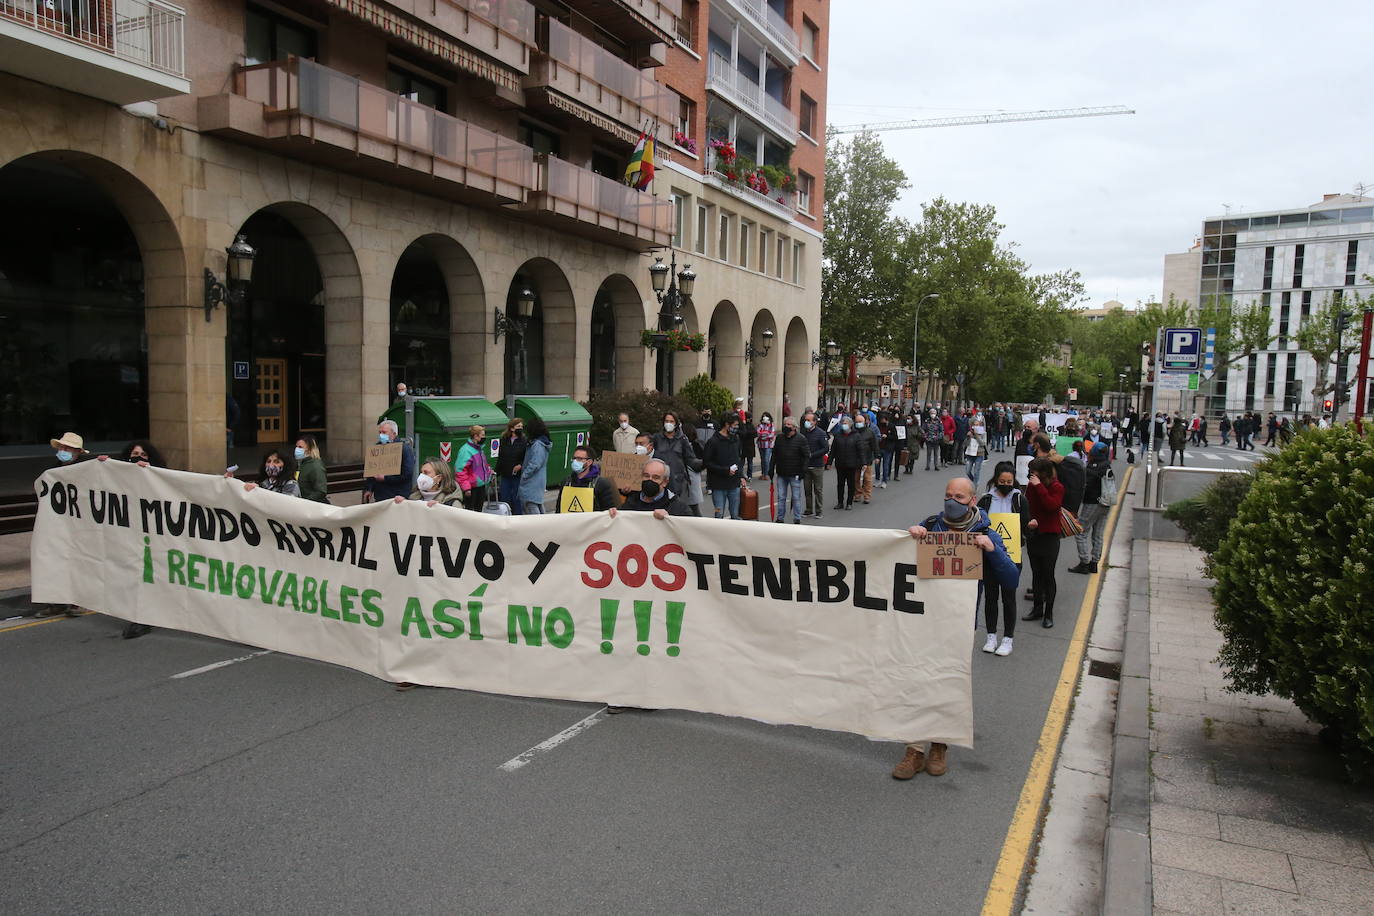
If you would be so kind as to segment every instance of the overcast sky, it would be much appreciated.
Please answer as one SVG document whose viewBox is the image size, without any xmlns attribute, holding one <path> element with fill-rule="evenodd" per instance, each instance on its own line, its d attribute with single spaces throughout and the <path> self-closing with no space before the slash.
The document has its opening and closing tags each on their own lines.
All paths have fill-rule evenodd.
<svg viewBox="0 0 1374 916">
<path fill-rule="evenodd" d="M 1091 307 L 1113 297 L 1128 304 L 1160 298 L 1164 254 L 1189 249 L 1204 218 L 1225 213 L 1305 207 L 1328 193 L 1351 193 L 1358 181 L 1374 185 L 1374 118 L 1369 39 L 1374 33 L 1374 4 L 1368 0 L 1242 3 L 1207 0 L 1132 3 L 868 0 L 833 0 L 832 9 L 827 122 L 837 125 L 1035 109 L 1127 105 L 1136 115 L 898 131 L 881 134 L 887 153 L 901 165 L 912 183 L 895 212 L 918 220 L 921 203 L 936 197 L 994 205 L 1010 239 L 1036 272 L 1075 268 L 1082 274 Z"/>
</svg>

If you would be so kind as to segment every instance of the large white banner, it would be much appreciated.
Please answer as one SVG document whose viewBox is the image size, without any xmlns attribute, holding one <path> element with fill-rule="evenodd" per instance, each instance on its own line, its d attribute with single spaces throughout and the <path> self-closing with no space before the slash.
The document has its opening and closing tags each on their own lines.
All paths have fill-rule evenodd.
<svg viewBox="0 0 1374 916">
<path fill-rule="evenodd" d="M 212 476 L 93 461 L 45 473 L 37 484 L 40 506 L 32 544 L 33 601 L 73 604 L 152 625 L 174 628 L 348 666 L 386 680 L 649 708 L 677 708 L 851 732 L 882 740 L 936 740 L 971 747 L 970 625 L 976 582 L 917 579 L 915 542 L 903 531 L 817 528 L 691 518 L 658 520 L 646 513 L 584 514 L 505 518 L 415 502 L 336 507 L 284 496 Z"/>
</svg>

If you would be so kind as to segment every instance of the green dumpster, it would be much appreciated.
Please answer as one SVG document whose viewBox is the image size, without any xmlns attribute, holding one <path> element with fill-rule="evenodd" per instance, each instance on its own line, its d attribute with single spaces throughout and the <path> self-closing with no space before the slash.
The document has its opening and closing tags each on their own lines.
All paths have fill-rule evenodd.
<svg viewBox="0 0 1374 916">
<path fill-rule="evenodd" d="M 417 465 L 434 456 L 455 465 L 459 451 L 467 440 L 470 426 L 479 425 L 486 429 L 485 445 L 488 458 L 494 469 L 496 461 L 491 449 L 498 443 L 508 421 L 505 412 L 484 398 L 473 396 L 413 397 L 413 426 L 407 430 L 406 404 L 398 400 L 383 416 L 396 422 L 401 436 L 410 438 L 417 457 Z"/>
<path fill-rule="evenodd" d="M 547 487 L 558 486 L 570 472 L 570 463 L 573 450 L 579 445 L 588 444 L 589 434 L 592 418 L 589 412 L 569 396 L 558 395 L 517 396 L 515 403 L 515 416 L 528 421 L 537 417 L 547 425 L 552 446 L 549 457 L 546 475 Z"/>
</svg>

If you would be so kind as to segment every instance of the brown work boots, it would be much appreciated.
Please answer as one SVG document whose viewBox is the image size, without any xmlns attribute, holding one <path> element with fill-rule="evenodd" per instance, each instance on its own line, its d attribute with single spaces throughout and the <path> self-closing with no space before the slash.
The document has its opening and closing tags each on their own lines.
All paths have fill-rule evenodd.
<svg viewBox="0 0 1374 916">
<path fill-rule="evenodd" d="M 920 747 L 908 746 L 903 760 L 896 765 L 892 771 L 892 777 L 901 780 L 911 779 L 918 773 L 925 771 L 934 776 L 943 775 L 947 769 L 947 744 L 932 742 L 928 757 Z"/>
</svg>

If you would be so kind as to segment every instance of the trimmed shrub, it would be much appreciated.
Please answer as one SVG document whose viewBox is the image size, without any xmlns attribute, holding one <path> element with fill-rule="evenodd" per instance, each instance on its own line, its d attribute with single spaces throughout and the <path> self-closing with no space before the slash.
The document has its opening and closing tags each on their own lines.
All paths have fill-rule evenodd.
<svg viewBox="0 0 1374 916">
<path fill-rule="evenodd" d="M 688 427 L 694 427 L 699 421 L 699 414 L 684 398 L 665 395 L 657 390 L 613 391 L 597 389 L 591 392 L 588 400 L 582 404 L 592 414 L 591 441 L 599 451 L 612 447 L 612 434 L 618 423 L 619 412 L 627 413 L 633 426 L 642 432 L 654 433 L 661 429 L 663 413 L 674 411 Z"/>
<path fill-rule="evenodd" d="M 1252 473 L 1223 474 L 1196 496 L 1171 503 L 1163 513 L 1165 518 L 1177 523 L 1187 537 L 1189 543 L 1206 553 L 1206 573 L 1212 577 L 1212 558 L 1250 488 L 1254 479 Z"/>
<path fill-rule="evenodd" d="M 1374 779 L 1374 548 L 1374 441 L 1360 437 L 1351 427 L 1306 431 L 1276 456 L 1258 466 L 1253 483 L 1212 557 L 1217 625 L 1225 640 L 1219 657 L 1231 690 L 1253 693 L 1270 692 L 1291 699 L 1309 719 L 1325 727 L 1327 736 L 1338 740 L 1348 773 L 1355 781 Z"/>
<path fill-rule="evenodd" d="M 705 374 L 698 374 L 682 385 L 679 396 L 697 409 L 709 408 L 716 417 L 721 416 L 733 407 L 734 395 L 729 389 L 715 381 Z"/>
</svg>

